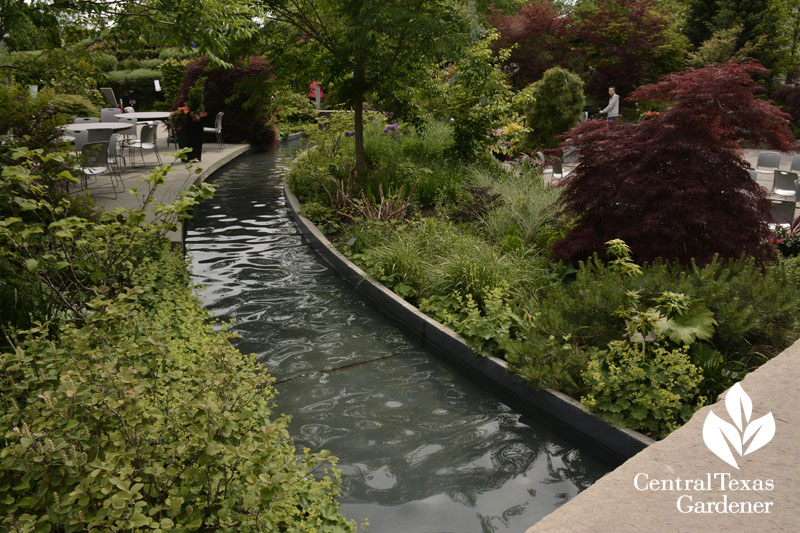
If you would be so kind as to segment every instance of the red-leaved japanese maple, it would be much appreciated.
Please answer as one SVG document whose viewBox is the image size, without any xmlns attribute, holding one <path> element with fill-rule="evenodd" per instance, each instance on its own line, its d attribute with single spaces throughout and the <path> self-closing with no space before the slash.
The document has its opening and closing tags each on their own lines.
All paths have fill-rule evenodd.
<svg viewBox="0 0 800 533">
<path fill-rule="evenodd" d="M 501 36 L 494 45 L 499 48 L 513 48 L 509 60 L 518 65 L 519 69 L 515 83 L 520 86 L 539 80 L 545 71 L 552 67 L 569 63 L 566 59 L 570 50 L 567 32 L 572 19 L 554 0 L 532 0 L 519 8 L 516 13 L 508 15 L 501 14 L 500 10 L 495 10 L 495 15 L 489 17 L 491 22 L 498 30 Z"/>
<path fill-rule="evenodd" d="M 745 139 L 783 151 L 793 149 L 793 137 L 788 127 L 789 116 L 767 102 L 756 98 L 757 86 L 750 76 L 765 74 L 765 69 L 756 63 L 737 64 L 731 63 L 666 75 L 657 83 L 639 88 L 630 95 L 630 99 L 668 102 L 673 104 L 657 118 L 637 124 L 609 124 L 601 120 L 585 121 L 566 134 L 562 148 L 572 147 L 578 150 L 578 165 L 565 182 L 560 201 L 563 213 L 576 219 L 576 225 L 566 238 L 555 245 L 553 251 L 555 258 L 577 260 L 603 249 L 603 242 L 620 237 L 632 248 L 635 258 L 641 262 L 663 258 L 689 264 L 693 259 L 700 265 L 706 264 L 717 254 L 724 258 L 736 258 L 745 253 L 762 261 L 771 254 L 764 244 L 769 234 L 767 223 L 771 206 L 764 189 L 750 178 L 739 142 Z"/>
</svg>

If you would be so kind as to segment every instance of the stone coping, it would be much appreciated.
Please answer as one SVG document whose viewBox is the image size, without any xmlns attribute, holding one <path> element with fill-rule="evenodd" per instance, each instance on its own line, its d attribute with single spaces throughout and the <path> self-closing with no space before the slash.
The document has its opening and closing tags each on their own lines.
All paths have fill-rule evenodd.
<svg viewBox="0 0 800 533">
<path fill-rule="evenodd" d="M 508 372 L 506 362 L 494 357 L 479 357 L 467 344 L 463 337 L 424 314 L 367 274 L 338 251 L 313 223 L 299 214 L 301 207 L 297 199 L 285 184 L 284 191 L 288 207 L 300 230 L 325 262 L 353 286 L 359 294 L 375 304 L 409 334 L 436 354 L 443 357 L 480 381 L 484 385 L 488 383 L 520 410 L 544 414 L 588 446 L 591 451 L 602 456 L 609 461 L 618 463 L 633 456 L 655 441 L 633 430 L 616 428 L 587 411 L 582 404 L 562 393 L 548 388 L 533 389 L 519 377 Z"/>
<path fill-rule="evenodd" d="M 796 531 L 800 530 L 800 468 L 797 451 L 800 440 L 800 395 L 796 392 L 800 365 L 800 340 L 783 352 L 746 376 L 739 384 L 752 402 L 752 414 L 748 423 L 753 424 L 769 413 L 775 421 L 774 438 L 761 448 L 743 456 L 732 453 L 738 468 L 728 464 L 711 452 L 704 441 L 705 424 L 710 412 L 729 423 L 732 419 L 725 401 L 734 389 L 729 389 L 712 405 L 703 407 L 684 425 L 632 458 L 530 528 L 527 533 L 615 531 L 620 532 L 686 532 L 709 531 L 753 532 Z M 676 479 L 684 480 L 684 486 L 678 486 Z M 746 441 L 743 451 L 747 451 L 750 441 Z M 743 429 L 749 427 L 745 416 Z"/>
</svg>

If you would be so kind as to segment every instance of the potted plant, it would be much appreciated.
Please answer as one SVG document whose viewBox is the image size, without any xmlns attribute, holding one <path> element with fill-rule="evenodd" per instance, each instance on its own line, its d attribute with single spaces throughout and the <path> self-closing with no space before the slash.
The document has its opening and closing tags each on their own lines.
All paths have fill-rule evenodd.
<svg viewBox="0 0 800 533">
<path fill-rule="evenodd" d="M 207 77 L 200 77 L 189 91 L 185 105 L 178 108 L 170 114 L 169 121 L 170 126 L 176 133 L 176 137 L 179 148 L 192 148 L 187 156 L 189 160 L 196 159 L 201 160 L 202 151 L 204 119 L 207 115 L 204 106 L 204 93 Z"/>
</svg>

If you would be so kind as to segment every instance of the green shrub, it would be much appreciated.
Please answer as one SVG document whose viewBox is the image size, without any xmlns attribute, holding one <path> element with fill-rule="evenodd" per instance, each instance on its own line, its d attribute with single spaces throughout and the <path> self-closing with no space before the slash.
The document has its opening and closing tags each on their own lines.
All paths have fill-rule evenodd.
<svg viewBox="0 0 800 533">
<path fill-rule="evenodd" d="M 113 300 L 95 299 L 85 324 L 61 323 L 54 338 L 42 327 L 24 333 L 13 352 L 0 354 L 0 427 L 6 443 L 0 457 L 1 525 L 17 530 L 56 530 L 223 529 L 241 531 L 329 530 L 345 531 L 354 528 L 340 515 L 336 501 L 338 473 L 321 476 L 315 471 L 332 460 L 325 452 L 296 458 L 294 446 L 288 436 L 285 418 L 271 419 L 272 380 L 255 361 L 231 348 L 228 332 L 216 332 L 188 288 L 188 275 L 181 255 L 167 250 L 161 258 L 141 263 L 132 287 Z"/>
<path fill-rule="evenodd" d="M 616 239 L 606 243 L 609 255 L 615 258 L 609 262 L 609 270 L 618 275 L 627 303 L 614 313 L 625 321 L 624 339 L 610 342 L 606 350 L 592 350 L 586 369 L 582 372 L 588 391 L 582 399 L 586 406 L 614 425 L 643 430 L 657 438 L 662 438 L 688 420 L 696 409 L 706 403 L 706 398 L 700 394 L 700 385 L 703 380 L 702 371 L 693 363 L 690 351 L 702 341 L 712 337 L 716 323 L 711 312 L 682 294 L 666 291 L 652 300 L 653 307 L 642 312 L 638 292 L 625 289 L 626 281 L 642 276 L 641 267 L 631 260 L 631 250 L 623 241 Z"/>
<path fill-rule="evenodd" d="M 492 43 L 500 37 L 496 31 L 490 31 L 480 40 L 475 42 L 454 65 L 454 73 L 445 90 L 448 114 L 453 118 L 455 149 L 461 156 L 472 159 L 484 152 L 490 143 L 489 133 L 503 124 L 511 112 L 512 98 L 508 79 L 499 66 L 503 62 L 508 59 L 509 51 L 501 51 L 496 58 L 492 50 Z"/>
<path fill-rule="evenodd" d="M 686 347 L 672 349 L 659 343 L 649 343 L 643 348 L 644 343 L 623 341 L 612 341 L 606 350 L 596 351 L 590 356 L 586 369 L 582 374 L 589 392 L 580 399 L 589 409 L 614 425 L 644 431 L 655 438 L 662 438 L 687 421 L 696 409 L 705 404 L 705 398 L 698 395 L 702 374 L 692 362 Z"/>
<path fill-rule="evenodd" d="M 525 108 L 526 121 L 529 132 L 526 138 L 526 145 L 534 150 L 546 148 L 552 148 L 558 145 L 557 135 L 564 133 L 577 124 L 582 115 L 585 102 L 583 91 L 583 82 L 578 75 L 559 67 L 552 67 L 544 73 L 542 79 L 529 86 L 533 99 Z"/>
<path fill-rule="evenodd" d="M 83 45 L 78 44 L 65 48 L 57 47 L 37 51 L 12 53 L 5 57 L 3 63 L 17 68 L 10 69 L 16 82 L 22 85 L 37 85 L 41 88 L 49 88 L 60 94 L 76 94 L 89 99 L 96 105 L 102 103 L 102 96 L 97 89 L 97 80 L 102 78 L 102 73 L 98 65 L 105 61 L 103 56 L 88 52 Z"/>
<path fill-rule="evenodd" d="M 151 70 L 157 70 L 162 62 L 162 60 L 158 58 L 154 59 L 145 59 L 140 61 L 138 67 L 142 69 Z"/>
<path fill-rule="evenodd" d="M 100 114 L 99 107 L 95 105 L 88 99 L 82 96 L 66 94 L 55 94 L 49 99 L 52 104 L 55 111 L 68 117 L 99 117 Z"/>
<path fill-rule="evenodd" d="M 544 265 L 534 258 L 502 253 L 464 228 L 433 218 L 383 224 L 358 222 L 346 228 L 344 242 L 354 239 L 354 244 L 343 250 L 369 274 L 412 303 L 419 303 L 420 308 L 464 336 L 478 353 L 502 356 L 519 330 L 520 320 L 517 313 L 520 299 L 531 295 L 548 282 Z"/>
<path fill-rule="evenodd" d="M 418 131 L 402 124 L 397 131 L 387 131 L 384 115 L 369 112 L 365 119 L 365 157 L 367 164 L 366 174 L 357 177 L 352 193 L 357 197 L 362 190 L 370 201 L 379 203 L 381 188 L 386 196 L 395 193 L 402 187 L 405 194 L 414 191 L 412 199 L 415 206 L 426 208 L 434 206 L 439 199 L 453 199 L 464 180 L 467 170 L 463 162 L 451 158 L 449 152 L 452 145 L 452 133 L 449 125 L 433 122 L 421 126 Z M 337 180 L 346 183 L 354 163 L 354 145 L 351 137 L 347 136 L 352 124 L 350 115 L 338 112 L 330 118 L 320 118 L 319 125 L 305 129 L 312 147 L 298 157 L 287 174 L 287 182 L 301 201 L 313 200 L 324 204 L 329 201 L 326 189 L 335 192 Z"/>
<path fill-rule="evenodd" d="M 536 306 L 523 306 L 523 314 L 530 319 L 521 321 L 517 338 L 512 340 L 507 346 L 506 360 L 511 371 L 522 378 L 534 388 L 549 387 L 577 397 L 586 390 L 580 375 L 586 366 L 593 347 L 587 348 L 574 342 L 570 335 L 544 335 L 537 328 L 538 313 L 531 314 L 528 310 Z"/>
<path fill-rule="evenodd" d="M 40 289 L 51 308 L 32 329 L 19 331 L 20 319 L 3 326 L 14 349 L 0 351 L 0 432 L 5 440 L 0 456 L 0 526 L 16 531 L 112 531 L 152 529 L 263 531 L 352 530 L 338 510 L 338 474 L 320 471 L 335 461 L 325 453 L 296 455 L 283 418 L 271 419 L 272 380 L 255 361 L 232 348 L 229 333 L 216 331 L 190 290 L 184 258 L 170 248 L 165 236 L 211 188 L 183 192 L 173 204 L 152 206 L 155 188 L 164 183 L 169 167 L 158 167 L 150 173 L 142 207 L 102 213 L 80 213 L 72 196 L 51 194 L 48 183 L 70 178 L 68 171 L 55 171 L 49 163 L 66 161 L 63 154 L 51 149 L 17 146 L 14 138 L 0 146 L 4 166 L 2 186 L 11 193 L 0 222 L 0 269 L 17 283 Z"/>
<path fill-rule="evenodd" d="M 172 59 L 187 59 L 197 55 L 196 50 L 189 48 L 177 47 L 167 47 L 160 50 L 158 57 L 162 60 L 166 61 Z"/>
<path fill-rule="evenodd" d="M 750 259 L 724 262 L 716 259 L 704 267 L 685 268 L 678 264 L 658 262 L 642 267 L 642 275 L 625 280 L 625 290 L 639 291 L 643 299 L 655 298 L 665 291 L 683 293 L 693 301 L 702 303 L 712 313 L 717 324 L 712 339 L 701 344 L 709 348 L 693 348 L 691 354 L 696 365 L 703 368 L 702 394 L 714 398 L 746 373 L 782 351 L 800 336 L 800 288 L 789 281 L 787 269 L 771 266 L 761 269 Z M 568 339 L 570 360 L 575 363 L 586 356 L 585 350 L 602 348 L 619 337 L 625 323 L 615 312 L 626 305 L 626 295 L 620 288 L 620 276 L 595 257 L 580 265 L 573 282 L 548 286 L 539 299 L 528 308 L 534 319 L 527 323 L 522 334 L 527 344 L 511 351 L 509 366 L 518 374 L 531 377 L 534 384 L 541 373 L 538 369 L 551 356 L 542 352 L 547 346 L 550 338 Z M 561 368 L 570 372 L 570 377 L 563 376 L 548 385 L 572 387 L 571 391 L 582 392 L 579 364 L 571 364 Z"/>
<path fill-rule="evenodd" d="M 518 174 L 506 173 L 498 177 L 492 173 L 474 171 L 470 181 L 473 187 L 486 187 L 490 193 L 500 195 L 494 207 L 481 217 L 481 227 L 490 241 L 509 244 L 514 237 L 527 246 L 546 251 L 548 245 L 555 237 L 556 210 L 555 203 L 558 198 L 558 190 L 545 184 L 540 174 L 530 170 Z"/>
<path fill-rule="evenodd" d="M 340 227 L 340 218 L 336 211 L 317 202 L 306 202 L 302 207 L 300 214 L 308 219 L 322 232 L 328 234 L 337 231 Z"/>
<path fill-rule="evenodd" d="M 800 287 L 800 256 L 795 256 L 782 259 L 780 264 L 786 275 L 786 279 L 792 283 L 796 287 Z"/>
<path fill-rule="evenodd" d="M 102 70 L 104 72 L 108 72 L 116 69 L 118 65 L 118 60 L 114 54 L 96 51 L 92 54 L 94 58 L 94 62 L 98 69 Z"/>
<path fill-rule="evenodd" d="M 502 283 L 495 288 L 485 288 L 480 291 L 483 295 L 484 303 L 478 304 L 469 293 L 463 297 L 461 292 L 455 291 L 445 296 L 436 295 L 422 300 L 420 304 L 420 310 L 457 332 L 465 338 L 472 349 L 478 354 L 486 357 L 491 356 L 503 357 L 520 321 L 519 317 L 513 312 L 510 302 L 508 283 Z"/>
<path fill-rule="evenodd" d="M 335 180 L 347 180 L 349 169 L 344 158 L 335 156 L 331 157 L 324 153 L 319 146 L 313 146 L 298 155 L 286 175 L 287 184 L 301 202 L 313 201 L 328 206 L 330 202 L 326 188 L 332 192 L 336 190 Z"/>
<path fill-rule="evenodd" d="M 106 73 L 109 85 L 118 97 L 126 98 L 129 92 L 134 92 L 137 101 L 136 106 L 137 110 L 144 110 L 150 108 L 155 100 L 157 95 L 154 86 L 154 80 L 160 79 L 161 75 L 160 70 L 138 68 L 127 70 L 118 70 Z"/>
<path fill-rule="evenodd" d="M 188 64 L 190 60 L 184 59 L 170 58 L 163 61 L 158 67 L 160 74 L 161 85 L 165 102 L 170 106 L 176 98 Z"/>
</svg>

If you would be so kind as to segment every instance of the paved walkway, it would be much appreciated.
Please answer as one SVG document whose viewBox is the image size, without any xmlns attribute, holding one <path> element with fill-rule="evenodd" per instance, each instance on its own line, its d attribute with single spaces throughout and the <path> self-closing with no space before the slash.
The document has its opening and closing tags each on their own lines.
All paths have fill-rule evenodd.
<svg viewBox="0 0 800 533">
<path fill-rule="evenodd" d="M 168 147 L 166 141 L 166 127 L 160 123 L 158 131 L 157 141 L 163 164 L 174 163 L 174 170 L 170 172 L 164 184 L 155 191 L 155 203 L 170 203 L 176 199 L 181 191 L 201 182 L 217 169 L 249 149 L 249 145 L 229 144 L 221 151 L 215 142 L 204 143 L 201 162 L 190 165 L 176 159 L 173 154 L 178 148 L 173 144 Z M 117 198 L 114 200 L 108 173 L 101 175 L 96 179 L 90 179 L 89 192 L 95 199 L 96 203 L 108 210 L 119 207 L 134 208 L 141 206 L 142 201 L 141 197 L 150 189 L 145 180 L 149 172 L 158 164 L 154 151 L 144 151 L 145 164 L 143 167 L 139 154 L 135 153 L 138 166 L 131 166 L 129 153 L 124 153 L 128 164 L 121 172 L 126 191 L 117 193 Z M 167 235 L 172 242 L 182 243 L 182 229 L 179 225 L 178 230 Z M 134 187 L 138 189 L 139 195 L 135 196 L 127 191 Z M 199 174 L 189 171 L 201 169 Z"/>
</svg>

